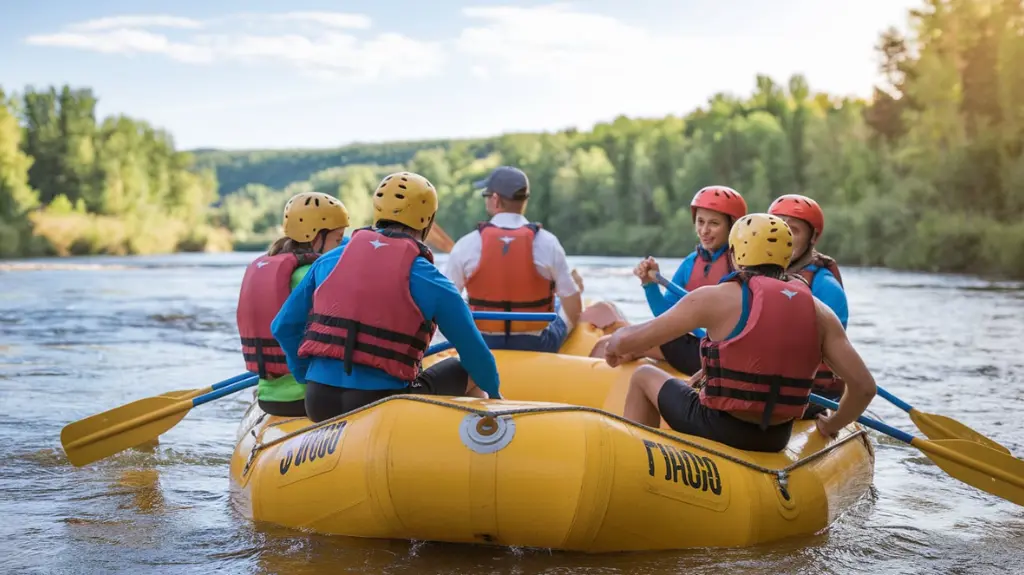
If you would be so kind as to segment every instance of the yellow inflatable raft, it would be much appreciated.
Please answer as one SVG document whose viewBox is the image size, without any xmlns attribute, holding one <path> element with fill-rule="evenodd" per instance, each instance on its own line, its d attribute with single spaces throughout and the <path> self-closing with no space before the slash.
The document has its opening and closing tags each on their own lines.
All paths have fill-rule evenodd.
<svg viewBox="0 0 1024 575">
<path fill-rule="evenodd" d="M 855 425 L 844 430 L 836 440 L 825 441 L 810 422 L 797 422 L 787 450 L 773 454 L 744 452 L 708 440 L 633 424 L 620 416 L 629 375 L 641 362 L 610 369 L 602 360 L 562 354 L 495 351 L 506 401 L 404 395 L 391 397 L 332 420 L 313 425 L 308 419 L 269 417 L 254 404 L 244 418 L 231 466 L 232 500 L 249 519 L 336 535 L 521 546 L 593 552 L 747 546 L 822 530 L 866 492 L 873 478 L 873 452 L 865 432 Z M 597 339 L 598 332 L 573 337 Z"/>
</svg>

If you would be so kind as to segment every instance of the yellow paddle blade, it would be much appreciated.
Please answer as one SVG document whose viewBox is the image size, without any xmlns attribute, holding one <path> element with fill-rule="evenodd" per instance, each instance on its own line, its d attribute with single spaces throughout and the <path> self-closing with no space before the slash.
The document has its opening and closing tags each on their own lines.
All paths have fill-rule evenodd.
<svg viewBox="0 0 1024 575">
<path fill-rule="evenodd" d="M 1017 504 L 1024 507 L 1024 461 L 1013 456 L 971 441 L 960 439 L 947 439 L 931 441 L 915 437 L 911 444 L 921 450 L 939 467 L 951 476 L 969 485 Z"/>
<path fill-rule="evenodd" d="M 192 407 L 192 400 L 165 395 L 142 399 L 66 425 L 61 431 L 61 444 L 70 462 L 79 467 L 153 440 L 176 425 Z"/>
<path fill-rule="evenodd" d="M 169 397 L 179 399 L 191 399 L 212 391 L 213 390 L 212 386 L 206 388 L 198 389 L 179 390 L 163 393 L 160 397 Z"/>
<path fill-rule="evenodd" d="M 998 443 L 956 420 L 940 415 L 921 412 L 913 408 L 909 413 L 910 417 L 916 426 L 924 435 L 933 440 L 961 439 L 975 442 L 1010 455 L 1010 450 Z"/>
</svg>

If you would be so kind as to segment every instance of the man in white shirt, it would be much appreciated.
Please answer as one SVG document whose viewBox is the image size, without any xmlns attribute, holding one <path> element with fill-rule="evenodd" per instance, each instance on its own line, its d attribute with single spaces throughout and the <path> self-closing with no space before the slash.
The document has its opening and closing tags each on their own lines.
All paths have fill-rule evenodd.
<svg viewBox="0 0 1024 575">
<path fill-rule="evenodd" d="M 558 317 L 551 322 L 477 320 L 477 324 L 489 348 L 557 352 L 579 319 L 582 309 L 582 296 L 574 279 L 563 248 L 555 236 L 524 216 L 530 192 L 528 178 L 524 172 L 514 167 L 502 166 L 495 169 L 487 179 L 475 183 L 485 198 L 490 221 L 481 223 L 476 230 L 459 239 L 452 249 L 444 273 L 460 291 L 467 289 L 471 309 L 477 311 L 554 312 L 554 295 L 562 300 Z"/>
</svg>

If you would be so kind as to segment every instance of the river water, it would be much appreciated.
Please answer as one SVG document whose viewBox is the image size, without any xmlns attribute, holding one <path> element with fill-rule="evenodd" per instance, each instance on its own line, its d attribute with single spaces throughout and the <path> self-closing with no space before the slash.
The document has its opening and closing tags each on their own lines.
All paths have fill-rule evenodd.
<svg viewBox="0 0 1024 575">
<path fill-rule="evenodd" d="M 65 424 L 137 399 L 173 390 L 203 387 L 243 371 L 234 323 L 237 292 L 244 267 L 255 253 L 0 262 L 0 573 L 319 573 L 687 574 L 720 573 L 1024 573 L 1024 509 L 978 491 L 947 476 L 915 449 L 873 433 L 878 455 L 873 489 L 855 508 L 817 536 L 749 549 L 588 556 L 545 551 L 335 538 L 251 523 L 234 512 L 228 498 L 228 468 L 238 422 L 252 395 L 248 390 L 196 408 L 150 451 L 130 451 L 79 469 L 69 465 L 60 447 L 59 434 Z M 1017 455 L 1024 454 L 1024 434 L 1019 421 L 1024 408 L 1024 285 L 958 276 L 913 274 L 871 269 L 844 269 L 852 316 L 848 332 L 880 384 L 923 411 L 952 416 L 1007 446 Z M 650 317 L 636 279 L 629 274 L 635 259 L 571 258 L 585 278 L 588 297 L 614 300 L 635 321 Z M 916 431 L 906 415 L 877 397 L 870 412 L 905 431 Z M 664 260 L 664 269 L 673 270 L 680 260 Z"/>
</svg>

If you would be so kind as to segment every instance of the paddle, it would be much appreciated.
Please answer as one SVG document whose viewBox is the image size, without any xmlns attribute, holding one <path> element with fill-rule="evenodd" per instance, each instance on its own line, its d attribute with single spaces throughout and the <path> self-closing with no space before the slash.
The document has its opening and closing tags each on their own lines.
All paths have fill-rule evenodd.
<svg viewBox="0 0 1024 575">
<path fill-rule="evenodd" d="M 1010 454 L 1010 450 L 1002 445 L 954 419 L 940 415 L 921 412 L 877 385 L 878 394 L 902 410 L 909 414 L 912 421 L 921 432 L 929 438 L 934 440 L 953 439 L 959 439 L 973 441 L 1002 452 Z"/>
<path fill-rule="evenodd" d="M 190 399 L 222 388 L 247 378 L 253 374 L 249 372 L 244 372 L 230 378 L 204 388 L 172 391 L 161 394 L 163 396 L 175 397 L 179 399 Z"/>
<path fill-rule="evenodd" d="M 669 291 L 680 298 L 682 298 L 686 296 L 688 292 L 683 288 L 674 283 L 663 276 L 658 272 L 652 271 L 647 275 L 656 282 L 664 287 Z M 696 338 L 702 338 L 706 335 L 706 331 L 702 328 L 698 328 L 691 332 Z"/>
<path fill-rule="evenodd" d="M 212 386 L 211 391 L 189 398 L 175 396 L 178 392 L 143 399 L 66 425 L 61 431 L 61 443 L 70 462 L 77 468 L 153 440 L 174 427 L 193 408 L 256 385 L 259 379 L 256 374 L 245 373 Z M 425 354 L 429 355 L 452 347 L 448 341 L 429 347 Z"/>
<path fill-rule="evenodd" d="M 477 320 L 495 320 L 502 321 L 506 320 L 515 321 L 552 321 L 557 318 L 557 314 L 548 312 L 536 312 L 538 313 L 522 312 L 478 311 L 471 311 L 472 317 Z"/>
<path fill-rule="evenodd" d="M 925 440 L 861 415 L 857 422 L 919 449 L 941 469 L 954 478 L 983 491 L 1024 506 L 1024 461 L 1003 452 L 972 441 L 956 439 Z M 812 393 L 809 399 L 814 403 L 835 411 L 839 404 Z"/>
<path fill-rule="evenodd" d="M 454 245 L 454 242 L 448 234 L 435 222 L 428 233 L 426 240 L 427 243 L 432 244 L 433 249 L 446 253 L 450 253 Z"/>
</svg>

